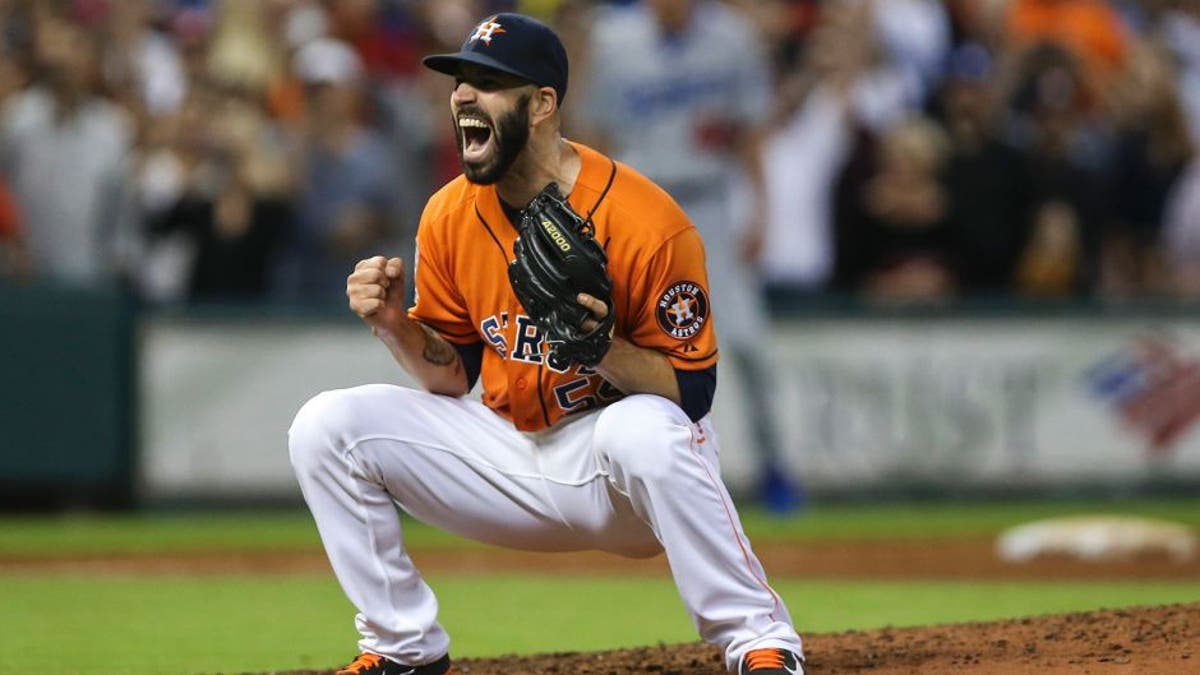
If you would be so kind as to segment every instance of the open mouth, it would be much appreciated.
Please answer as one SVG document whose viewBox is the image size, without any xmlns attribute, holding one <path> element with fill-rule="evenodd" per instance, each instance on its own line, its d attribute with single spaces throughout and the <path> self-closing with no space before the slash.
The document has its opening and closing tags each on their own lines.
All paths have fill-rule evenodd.
<svg viewBox="0 0 1200 675">
<path fill-rule="evenodd" d="M 492 127 L 484 120 L 478 117 L 462 116 L 458 120 L 463 145 L 462 150 L 463 159 L 469 161 L 478 161 L 485 155 L 493 135 Z"/>
</svg>

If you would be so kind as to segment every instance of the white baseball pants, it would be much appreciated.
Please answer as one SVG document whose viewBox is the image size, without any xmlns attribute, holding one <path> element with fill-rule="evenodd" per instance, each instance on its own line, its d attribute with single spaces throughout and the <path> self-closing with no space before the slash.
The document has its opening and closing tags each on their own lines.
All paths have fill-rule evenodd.
<svg viewBox="0 0 1200 675">
<path fill-rule="evenodd" d="M 405 551 L 397 505 L 422 522 L 489 544 L 539 551 L 598 549 L 632 557 L 648 557 L 665 550 L 676 585 L 702 639 L 723 649 L 731 671 L 749 649 L 780 646 L 800 653 L 801 645 L 782 600 L 768 585 L 719 475 L 717 442 L 707 418 L 694 425 L 677 405 L 659 396 L 635 395 L 535 434 L 523 433 L 477 401 L 447 397 L 390 385 L 370 385 L 321 393 L 302 407 L 289 430 L 290 458 L 335 574 L 358 613 L 359 648 L 411 665 L 433 661 L 449 651 L 449 637 L 437 621 L 438 602 Z"/>
</svg>

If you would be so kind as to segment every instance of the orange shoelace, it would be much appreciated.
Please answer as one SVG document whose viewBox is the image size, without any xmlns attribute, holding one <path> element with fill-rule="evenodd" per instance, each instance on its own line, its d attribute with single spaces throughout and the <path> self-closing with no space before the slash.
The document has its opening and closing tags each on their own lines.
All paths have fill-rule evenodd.
<svg viewBox="0 0 1200 675">
<path fill-rule="evenodd" d="M 785 667 L 785 656 L 783 651 L 773 648 L 749 651 L 744 659 L 749 671 L 761 669 L 781 669 Z"/>
<path fill-rule="evenodd" d="M 356 675 L 363 672 L 369 668 L 378 667 L 382 660 L 382 657 L 372 653 L 363 652 L 353 662 L 342 669 L 337 671 L 335 675 Z"/>
</svg>

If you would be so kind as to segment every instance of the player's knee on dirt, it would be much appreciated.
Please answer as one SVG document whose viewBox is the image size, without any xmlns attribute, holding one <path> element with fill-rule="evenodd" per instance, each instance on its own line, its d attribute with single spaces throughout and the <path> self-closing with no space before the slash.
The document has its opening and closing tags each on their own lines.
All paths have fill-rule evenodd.
<svg viewBox="0 0 1200 675">
<path fill-rule="evenodd" d="M 674 475 L 676 462 L 690 447 L 691 430 L 687 417 L 677 405 L 665 398 L 653 395 L 634 395 L 612 404 L 600 413 L 593 432 L 593 446 L 618 484 L 633 480 L 656 480 Z"/>
</svg>

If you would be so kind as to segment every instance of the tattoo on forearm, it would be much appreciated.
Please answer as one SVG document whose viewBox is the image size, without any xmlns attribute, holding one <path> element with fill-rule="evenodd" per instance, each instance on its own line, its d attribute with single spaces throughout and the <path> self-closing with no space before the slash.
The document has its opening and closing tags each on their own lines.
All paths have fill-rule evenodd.
<svg viewBox="0 0 1200 675">
<path fill-rule="evenodd" d="M 433 334 L 426 328 L 426 340 L 422 355 L 427 362 L 438 366 L 443 366 L 454 365 L 458 370 L 457 357 L 457 353 L 453 347 L 434 334 Z"/>
</svg>

